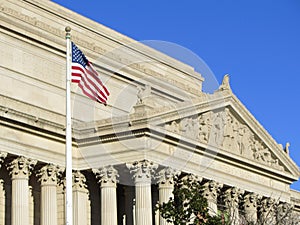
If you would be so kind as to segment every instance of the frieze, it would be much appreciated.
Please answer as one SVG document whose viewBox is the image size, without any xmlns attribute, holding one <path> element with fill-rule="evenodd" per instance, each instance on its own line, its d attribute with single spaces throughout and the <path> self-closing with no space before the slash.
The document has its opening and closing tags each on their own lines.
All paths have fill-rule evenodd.
<svg viewBox="0 0 300 225">
<path fill-rule="evenodd" d="M 194 116 L 183 118 L 179 120 L 171 121 L 165 124 L 164 127 L 167 131 L 175 133 L 198 141 L 202 143 L 218 147 L 249 159 L 253 160 L 282 171 L 284 168 L 279 164 L 279 160 L 274 157 L 271 151 L 252 131 L 247 125 L 235 118 L 228 108 L 226 108 L 221 111 L 208 111 Z"/>
<path fill-rule="evenodd" d="M 176 80 L 155 71 L 147 66 L 143 65 L 144 64 L 137 63 L 119 55 L 100 47 L 93 42 L 87 42 L 86 39 L 83 39 L 75 35 L 72 35 L 72 40 L 77 44 L 96 53 L 103 55 L 127 66 L 140 71 L 151 76 L 159 79 L 164 80 L 182 89 L 194 94 L 199 95 L 200 91 Z M 65 31 L 62 29 L 54 27 L 34 17 L 28 15 L 15 9 L 13 9 L 2 4 L 0 4 L 0 11 L 7 15 L 11 16 L 24 22 L 31 25 L 50 33 L 56 36 L 61 38 L 65 38 Z"/>
</svg>

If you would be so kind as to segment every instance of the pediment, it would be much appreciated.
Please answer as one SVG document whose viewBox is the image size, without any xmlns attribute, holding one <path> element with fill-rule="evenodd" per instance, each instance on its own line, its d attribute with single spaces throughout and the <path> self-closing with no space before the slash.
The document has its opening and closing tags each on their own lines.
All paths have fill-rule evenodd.
<svg viewBox="0 0 300 225">
<path fill-rule="evenodd" d="M 265 167 L 281 172 L 287 172 L 298 179 L 299 175 L 299 170 L 297 166 L 288 155 L 288 149 L 283 149 L 282 145 L 277 143 L 234 95 L 231 93 L 227 97 L 223 98 L 222 103 L 215 101 L 211 98 L 209 105 L 200 101 L 193 106 L 194 114 L 190 109 L 182 107 L 176 108 L 176 112 L 169 112 L 169 115 L 174 115 L 171 120 L 166 120 L 165 123 L 159 125 L 172 135 L 172 134 L 207 145 L 218 149 L 223 153 L 233 155 L 242 160 L 243 158 Z"/>
</svg>

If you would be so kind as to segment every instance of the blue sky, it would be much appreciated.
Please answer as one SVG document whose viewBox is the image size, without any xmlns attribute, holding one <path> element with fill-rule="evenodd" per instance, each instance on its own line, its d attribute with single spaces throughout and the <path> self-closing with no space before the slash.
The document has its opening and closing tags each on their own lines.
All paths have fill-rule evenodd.
<svg viewBox="0 0 300 225">
<path fill-rule="evenodd" d="M 274 138 L 279 143 L 291 142 L 290 153 L 293 160 L 300 165 L 300 59 L 300 0 L 287 0 L 283 1 L 265 0 L 240 1 L 236 0 L 211 0 L 165 1 L 158 0 L 144 1 L 131 0 L 127 1 L 87 1 L 53 0 L 56 2 L 74 11 L 139 41 L 148 40 L 160 40 L 175 43 L 190 50 L 203 59 L 213 72 L 217 80 L 221 82 L 225 73 L 231 74 L 231 87 L 236 95 L 256 118 Z M 291 187 L 300 191 L 300 182 L 296 182 Z"/>
</svg>

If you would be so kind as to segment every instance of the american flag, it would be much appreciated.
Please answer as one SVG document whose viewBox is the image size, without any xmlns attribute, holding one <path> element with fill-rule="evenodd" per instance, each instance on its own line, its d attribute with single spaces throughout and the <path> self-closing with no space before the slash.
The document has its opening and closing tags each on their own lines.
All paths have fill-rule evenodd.
<svg viewBox="0 0 300 225">
<path fill-rule="evenodd" d="M 78 85 L 81 89 L 84 94 L 90 98 L 100 103 L 102 103 L 106 105 L 107 99 L 110 93 L 109 92 L 100 79 L 98 74 L 91 64 L 79 48 L 72 42 L 72 82 L 74 83 L 78 83 Z"/>
</svg>

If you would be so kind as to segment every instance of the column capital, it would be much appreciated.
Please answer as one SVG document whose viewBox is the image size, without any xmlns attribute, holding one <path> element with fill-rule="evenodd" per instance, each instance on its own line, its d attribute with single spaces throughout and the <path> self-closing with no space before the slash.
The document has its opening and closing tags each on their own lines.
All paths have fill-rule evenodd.
<svg viewBox="0 0 300 225">
<path fill-rule="evenodd" d="M 41 181 L 41 185 L 57 185 L 57 177 L 62 173 L 62 169 L 58 166 L 52 164 L 48 164 L 44 166 L 39 170 L 39 171 L 37 175 L 39 178 L 40 183 Z"/>
<path fill-rule="evenodd" d="M 156 175 L 157 182 L 159 185 L 160 186 L 169 186 L 173 187 L 174 183 L 174 178 L 179 175 L 180 172 L 170 167 L 166 167 L 158 172 L 157 177 Z"/>
<path fill-rule="evenodd" d="M 213 199 L 217 197 L 217 194 L 219 190 L 221 187 L 221 185 L 217 182 L 213 180 L 208 180 L 203 183 L 204 190 L 204 194 L 206 198 L 213 198 Z"/>
<path fill-rule="evenodd" d="M 23 157 L 25 156 L 20 156 L 8 164 L 8 169 L 10 170 L 10 174 L 12 177 L 12 179 L 22 178 L 23 179 L 28 179 L 31 173 L 31 171 L 36 164 L 37 162 L 37 160 L 33 160 L 28 158 Z"/>
<path fill-rule="evenodd" d="M 204 178 L 197 176 L 199 175 L 192 174 L 188 174 L 184 176 L 180 179 L 180 183 L 187 182 L 191 183 L 192 182 L 198 183 L 200 184 L 203 179 Z"/>
<path fill-rule="evenodd" d="M 151 183 L 151 177 L 154 173 L 155 171 L 158 167 L 158 165 L 154 163 L 147 160 L 143 160 L 141 161 L 137 161 L 133 163 L 130 163 L 126 164 L 127 168 L 129 169 L 131 174 L 133 174 L 133 178 L 135 181 L 135 183 Z"/>
<path fill-rule="evenodd" d="M 250 209 L 258 207 L 257 206 L 258 194 L 256 194 L 252 192 L 250 193 L 245 193 L 243 197 L 243 204 L 245 209 L 248 208 Z"/>
<path fill-rule="evenodd" d="M 86 179 L 84 175 L 79 171 L 73 171 L 72 175 L 73 177 L 73 189 L 77 191 L 81 191 L 86 192 L 87 190 Z"/>
<path fill-rule="evenodd" d="M 107 166 L 97 169 L 93 169 L 93 172 L 98 180 L 98 183 L 100 183 L 101 187 L 108 186 L 116 186 L 117 182 L 118 182 L 117 178 L 119 177 L 118 171 L 112 166 Z"/>
<path fill-rule="evenodd" d="M 243 191 L 236 187 L 232 187 L 227 189 L 223 192 L 223 197 L 225 205 L 228 207 L 237 206 L 239 202 L 239 200 Z"/>
</svg>

